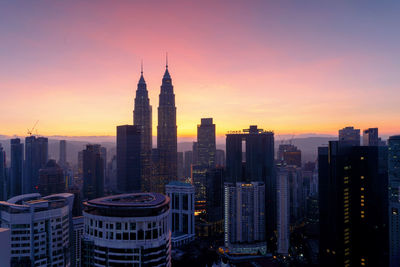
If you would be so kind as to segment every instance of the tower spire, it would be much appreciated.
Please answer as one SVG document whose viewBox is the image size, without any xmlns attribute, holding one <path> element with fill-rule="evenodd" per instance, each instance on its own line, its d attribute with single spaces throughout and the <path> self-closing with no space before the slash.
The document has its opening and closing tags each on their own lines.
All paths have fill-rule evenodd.
<svg viewBox="0 0 400 267">
<path fill-rule="evenodd" d="M 168 52 L 166 52 L 166 69 L 168 69 Z"/>
<path fill-rule="evenodd" d="M 143 75 L 143 59 L 141 59 L 141 75 Z"/>
</svg>

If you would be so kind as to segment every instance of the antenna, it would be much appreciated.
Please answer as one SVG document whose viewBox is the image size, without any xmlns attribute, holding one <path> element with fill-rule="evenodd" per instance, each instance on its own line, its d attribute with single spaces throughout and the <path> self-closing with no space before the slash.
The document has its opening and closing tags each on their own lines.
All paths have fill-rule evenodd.
<svg viewBox="0 0 400 267">
<path fill-rule="evenodd" d="M 166 52 L 166 67 L 168 70 L 168 52 Z"/>
</svg>

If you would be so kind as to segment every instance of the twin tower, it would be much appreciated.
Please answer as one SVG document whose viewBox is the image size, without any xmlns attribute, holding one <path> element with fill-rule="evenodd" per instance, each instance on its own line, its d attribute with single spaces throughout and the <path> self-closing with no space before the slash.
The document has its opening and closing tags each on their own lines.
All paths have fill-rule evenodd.
<svg viewBox="0 0 400 267">
<path fill-rule="evenodd" d="M 140 128 L 141 132 L 142 184 L 142 190 L 147 191 L 160 192 L 164 192 L 164 185 L 170 182 L 177 179 L 177 135 L 176 114 L 175 97 L 173 89 L 172 80 L 168 70 L 168 62 L 162 81 L 159 99 L 157 135 L 157 149 L 152 150 L 152 107 L 149 100 L 147 86 L 143 74 L 143 67 L 142 69 L 136 92 L 133 115 L 133 123 Z"/>
</svg>

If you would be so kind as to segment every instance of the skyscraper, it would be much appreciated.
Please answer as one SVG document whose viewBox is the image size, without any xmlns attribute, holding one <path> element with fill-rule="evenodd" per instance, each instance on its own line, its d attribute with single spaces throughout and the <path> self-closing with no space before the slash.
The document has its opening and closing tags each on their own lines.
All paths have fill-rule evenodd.
<svg viewBox="0 0 400 267">
<path fill-rule="evenodd" d="M 400 266 L 400 135 L 395 136 L 391 136 L 388 141 L 388 162 L 389 190 L 388 194 L 389 200 L 389 242 L 390 264 L 391 267 Z"/>
<path fill-rule="evenodd" d="M 289 179 L 288 172 L 286 168 L 282 167 L 277 172 L 277 219 L 278 217 L 277 226 L 277 241 L 278 249 L 277 251 L 279 254 L 286 255 L 288 254 L 289 246 L 289 220 L 290 216 L 289 207 L 289 185 L 288 181 Z"/>
<path fill-rule="evenodd" d="M 173 89 L 172 80 L 168 70 L 168 63 L 162 80 L 161 91 L 159 97 L 157 137 L 157 145 L 159 156 L 159 168 L 157 186 L 157 192 L 163 192 L 165 184 L 177 179 L 177 133 L 176 116 L 175 97 Z"/>
<path fill-rule="evenodd" d="M 201 118 L 201 124 L 197 126 L 197 136 L 198 156 L 198 160 L 197 164 L 211 169 L 215 167 L 216 145 L 216 134 L 215 125 L 212 118 Z"/>
<path fill-rule="evenodd" d="M 193 151 L 189 150 L 190 151 L 185 151 L 184 156 L 184 174 L 185 178 L 191 177 L 191 167 L 193 163 Z"/>
<path fill-rule="evenodd" d="M 10 140 L 11 148 L 11 158 L 10 181 L 10 197 L 23 194 L 22 193 L 23 162 L 24 160 L 23 151 L 23 144 L 21 143 L 19 138 L 15 138 Z"/>
<path fill-rule="evenodd" d="M 141 135 L 141 151 L 142 187 L 143 191 L 150 191 L 151 179 L 152 175 L 151 170 L 152 133 L 152 108 L 148 95 L 147 86 L 143 76 L 143 67 L 142 65 L 141 74 L 137 87 L 135 101 L 134 103 L 133 120 L 134 125 L 138 127 Z"/>
<path fill-rule="evenodd" d="M 337 141 L 331 141 L 328 147 L 319 147 L 318 154 L 320 222 L 320 266 L 387 266 L 388 257 L 387 253 L 389 244 L 387 227 L 388 221 L 387 186 L 387 151 L 386 147 L 368 146 L 350 146 Z"/>
<path fill-rule="evenodd" d="M 269 131 L 265 131 L 254 126 L 249 126 L 251 127 L 240 132 L 228 133 L 226 139 L 226 157 L 227 181 L 233 183 L 242 182 L 246 183 L 255 182 L 263 182 L 265 185 L 265 204 L 267 235 L 268 238 L 272 237 L 276 228 L 276 179 L 274 171 L 274 133 Z"/>
<path fill-rule="evenodd" d="M 301 161 L 301 150 L 300 150 L 295 146 L 291 144 L 281 144 L 279 145 L 278 154 L 278 161 L 282 163 L 286 163 L 288 165 L 294 165 L 298 167 L 301 167 L 302 162 Z"/>
<path fill-rule="evenodd" d="M 7 198 L 8 191 L 7 189 L 6 172 L 6 155 L 4 150 L 1 144 L 0 145 L 0 200 L 6 200 Z"/>
<path fill-rule="evenodd" d="M 66 160 L 67 155 L 66 148 L 66 140 L 60 140 L 59 145 L 59 160 L 58 164 L 63 168 L 66 167 L 67 159 Z"/>
<path fill-rule="evenodd" d="M 37 192 L 38 188 L 39 170 L 44 167 L 48 160 L 48 138 L 40 137 L 30 136 L 25 138 L 25 173 L 24 171 L 22 190 L 24 194 L 27 193 Z"/>
<path fill-rule="evenodd" d="M 346 127 L 342 129 L 339 130 L 339 142 L 341 142 L 343 144 L 348 145 L 359 146 L 360 144 L 360 129 L 354 129 L 354 127 L 350 126 L 352 127 Z"/>
<path fill-rule="evenodd" d="M 101 146 L 97 144 L 94 145 L 88 144 L 85 150 L 82 151 L 83 177 L 83 198 L 88 200 L 96 198 L 103 196 L 104 190 L 104 173 L 103 160 L 100 150 Z"/>
<path fill-rule="evenodd" d="M 66 185 L 64 177 L 64 172 L 62 168 L 57 164 L 55 160 L 50 159 L 43 168 L 39 170 L 39 174 L 38 191 L 41 195 L 46 196 L 53 194 L 56 194 L 66 192 Z"/>
<path fill-rule="evenodd" d="M 379 146 L 379 143 L 378 128 L 369 128 L 363 131 L 363 145 L 366 146 Z"/>
<path fill-rule="evenodd" d="M 123 125 L 121 126 L 117 126 L 117 187 L 119 192 L 131 193 L 134 192 L 140 192 L 141 188 L 141 177 L 142 179 L 141 170 L 142 159 L 141 148 L 141 133 L 140 126 L 128 125 Z"/>
</svg>

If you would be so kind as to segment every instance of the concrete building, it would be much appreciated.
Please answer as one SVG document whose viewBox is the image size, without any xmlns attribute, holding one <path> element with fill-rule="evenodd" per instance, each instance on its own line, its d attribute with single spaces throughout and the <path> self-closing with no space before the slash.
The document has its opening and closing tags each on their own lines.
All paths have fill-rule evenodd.
<svg viewBox="0 0 400 267">
<path fill-rule="evenodd" d="M 22 191 L 24 194 L 37 192 L 38 187 L 39 174 L 39 170 L 45 166 L 48 160 L 48 139 L 43 137 L 30 136 L 25 138 L 25 169 L 23 178 Z"/>
<path fill-rule="evenodd" d="M 37 193 L 16 196 L 6 201 L 0 201 L 0 212 L 1 227 L 11 228 L 11 266 L 70 266 L 70 232 L 71 214 L 74 196 L 68 193 L 58 194 L 42 197 Z"/>
<path fill-rule="evenodd" d="M 360 129 L 354 129 L 354 127 L 350 126 L 352 127 L 346 127 L 342 129 L 339 130 L 339 141 L 341 144 L 355 146 L 359 146 L 360 144 Z"/>
<path fill-rule="evenodd" d="M 368 128 L 363 131 L 363 145 L 366 146 L 378 146 L 380 145 L 380 141 L 378 133 L 378 128 Z"/>
<path fill-rule="evenodd" d="M 287 169 L 284 166 L 277 171 L 277 219 L 278 217 L 277 226 L 277 233 L 278 231 L 277 243 L 278 247 L 277 252 L 280 254 L 285 256 L 288 255 L 289 245 L 289 225 L 290 219 L 289 221 L 290 216 L 289 205 L 290 201 L 289 200 L 289 182 L 288 184 L 289 177 Z"/>
<path fill-rule="evenodd" d="M 19 138 L 10 139 L 11 153 L 10 186 L 10 197 L 12 197 L 23 194 L 22 193 L 22 189 L 24 158 L 24 146 Z"/>
<path fill-rule="evenodd" d="M 90 200 L 84 203 L 85 208 L 83 213 L 84 219 L 83 264 L 85 266 L 171 266 L 171 232 L 169 222 L 169 197 L 156 193 L 133 193 L 127 194 L 111 196 Z"/>
<path fill-rule="evenodd" d="M 83 198 L 88 200 L 103 196 L 104 192 L 104 161 L 101 155 L 100 145 L 96 144 L 94 145 L 88 144 L 85 150 L 82 151 L 83 185 Z"/>
<path fill-rule="evenodd" d="M 10 266 L 11 258 L 11 232 L 10 228 L 0 228 L 0 266 L 8 267 Z"/>
<path fill-rule="evenodd" d="M 263 182 L 240 183 L 239 182 L 235 184 L 231 183 L 225 183 L 224 188 L 224 206 L 225 204 L 224 214 L 225 234 L 224 239 L 225 247 L 228 248 L 231 253 L 252 254 L 265 254 L 267 250 L 266 238 L 265 215 L 265 186 Z"/>
<path fill-rule="evenodd" d="M 166 193 L 170 200 L 170 207 L 169 224 L 171 225 L 172 237 L 171 236 L 172 247 L 178 247 L 191 241 L 194 240 L 195 236 L 194 199 L 195 188 L 191 184 L 174 181 L 166 185 Z"/>
<path fill-rule="evenodd" d="M 389 190 L 388 194 L 389 204 L 389 208 L 388 212 L 389 216 L 389 247 L 390 265 L 391 267 L 400 266 L 400 194 L 399 190 L 400 186 L 400 135 L 395 136 L 391 136 L 388 141 L 388 172 L 389 182 L 388 186 Z"/>
<path fill-rule="evenodd" d="M 72 219 L 73 223 L 72 228 L 71 253 L 71 266 L 74 267 L 81 267 L 82 265 L 82 240 L 84 232 L 84 220 L 83 216 L 78 216 L 80 217 L 75 217 Z"/>
</svg>

